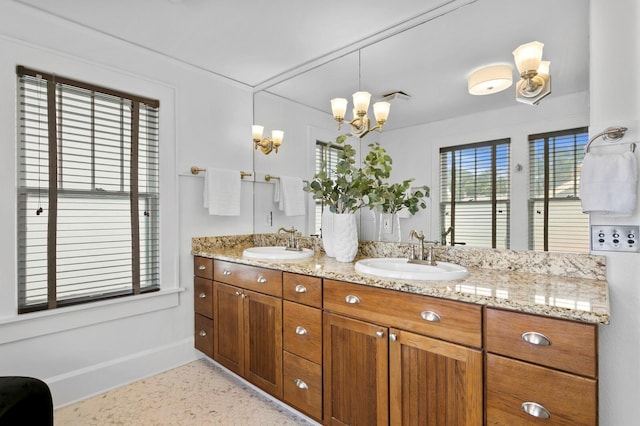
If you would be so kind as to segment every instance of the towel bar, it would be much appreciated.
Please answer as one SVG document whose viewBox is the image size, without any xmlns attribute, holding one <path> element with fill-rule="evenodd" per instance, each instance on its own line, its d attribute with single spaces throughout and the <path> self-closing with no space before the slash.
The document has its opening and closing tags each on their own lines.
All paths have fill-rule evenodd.
<svg viewBox="0 0 640 426">
<path fill-rule="evenodd" d="M 280 178 L 279 176 L 269 175 L 271 174 L 266 174 L 264 178 L 266 182 L 270 182 L 272 179 L 279 180 Z"/>
<path fill-rule="evenodd" d="M 191 169 L 191 173 L 194 175 L 198 175 L 200 171 L 201 172 L 205 172 L 206 170 L 205 168 L 201 168 L 197 166 L 192 166 Z M 244 172 L 245 171 L 240 171 L 241 178 L 252 176 L 252 173 Z"/>
<path fill-rule="evenodd" d="M 618 141 L 623 138 L 628 128 L 620 126 L 622 127 L 610 127 L 599 133 L 590 138 L 586 145 L 584 149 L 585 154 L 589 152 L 590 146 L 592 142 L 601 137 L 606 141 L 612 143 Z M 630 148 L 633 153 L 635 150 L 635 143 L 631 143 L 631 147 Z"/>
</svg>

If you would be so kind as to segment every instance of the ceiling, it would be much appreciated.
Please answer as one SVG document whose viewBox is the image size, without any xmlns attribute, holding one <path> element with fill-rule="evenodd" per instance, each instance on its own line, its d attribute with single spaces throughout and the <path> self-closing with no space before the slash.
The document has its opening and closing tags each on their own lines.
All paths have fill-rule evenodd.
<svg viewBox="0 0 640 426">
<path fill-rule="evenodd" d="M 515 105 L 514 88 L 490 96 L 472 96 L 467 93 L 466 78 L 473 69 L 496 63 L 511 64 L 517 77 L 511 52 L 520 44 L 535 40 L 545 43 L 543 59 L 551 61 L 552 96 L 559 96 L 588 90 L 589 2 L 584 0 L 539 0 L 534 3 L 510 0 L 415 0 L 391 1 L 369 0 L 365 3 L 349 1 L 258 0 L 20 0 L 14 1 L 59 17 L 253 88 L 256 92 L 265 91 L 330 114 L 329 98 L 349 96 L 360 87 L 372 93 L 372 99 L 379 99 L 386 93 L 402 91 L 410 95 L 409 100 L 393 99 L 387 129 L 404 127 Z M 544 107 L 545 100 L 538 106 L 519 104 L 522 109 Z"/>
</svg>

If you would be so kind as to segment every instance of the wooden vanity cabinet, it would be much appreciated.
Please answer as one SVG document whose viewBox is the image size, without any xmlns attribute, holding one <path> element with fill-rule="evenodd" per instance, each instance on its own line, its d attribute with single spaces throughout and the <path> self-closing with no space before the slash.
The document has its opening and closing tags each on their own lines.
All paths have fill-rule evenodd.
<svg viewBox="0 0 640 426">
<path fill-rule="evenodd" d="M 450 301 L 324 279 L 324 408 L 325 424 L 347 424 L 482 425 L 483 421 L 482 316 L 482 306 Z M 458 341 L 476 346 L 471 347 L 458 343 Z M 450 330 L 449 334 L 444 333 L 445 328 Z M 447 336 L 453 341 L 444 341 Z"/>
<path fill-rule="evenodd" d="M 213 358 L 213 260 L 199 257 L 194 257 L 194 347 L 208 356 Z"/>
<path fill-rule="evenodd" d="M 597 325 L 551 318 L 491 308 L 486 308 L 486 419 L 488 425 L 538 424 L 551 425 L 594 425 L 598 424 L 597 339 Z"/>
<path fill-rule="evenodd" d="M 284 394 L 284 401 L 304 413 L 317 420 L 322 422 L 322 278 L 307 276 L 284 272 L 283 277 L 283 332 Z"/>
<path fill-rule="evenodd" d="M 282 371 L 282 272 L 268 269 L 215 260 L 214 267 L 213 299 L 214 325 L 213 357 L 216 361 L 260 388 L 280 399 L 283 394 Z"/>
</svg>

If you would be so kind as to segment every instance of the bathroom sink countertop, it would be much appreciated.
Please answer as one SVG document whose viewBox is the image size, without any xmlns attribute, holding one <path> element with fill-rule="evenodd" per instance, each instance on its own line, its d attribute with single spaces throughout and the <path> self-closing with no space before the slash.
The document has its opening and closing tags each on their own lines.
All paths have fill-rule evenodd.
<svg viewBox="0 0 640 426">
<path fill-rule="evenodd" d="M 308 275 L 447 299 L 480 304 L 523 312 L 586 322 L 608 324 L 610 319 L 608 288 L 604 275 L 604 259 L 598 256 L 567 254 L 564 260 L 557 252 L 553 257 L 535 252 L 498 251 L 487 249 L 454 250 L 456 255 L 467 255 L 478 263 L 479 253 L 485 253 L 485 265 L 478 266 L 470 263 L 457 262 L 468 268 L 470 274 L 466 279 L 443 281 L 420 281 L 380 278 L 359 273 L 355 270 L 355 260 L 370 257 L 366 249 L 351 263 L 341 263 L 317 250 L 315 256 L 305 259 L 288 261 L 251 259 L 242 256 L 243 249 L 251 246 L 252 240 L 230 237 L 206 237 L 192 239 L 192 254 L 200 256 Z M 537 264 L 546 262 L 551 264 L 549 273 L 541 273 L 544 269 Z M 522 256 L 542 257 L 542 262 L 538 259 L 531 260 Z M 566 276 L 553 268 L 567 270 Z"/>
</svg>

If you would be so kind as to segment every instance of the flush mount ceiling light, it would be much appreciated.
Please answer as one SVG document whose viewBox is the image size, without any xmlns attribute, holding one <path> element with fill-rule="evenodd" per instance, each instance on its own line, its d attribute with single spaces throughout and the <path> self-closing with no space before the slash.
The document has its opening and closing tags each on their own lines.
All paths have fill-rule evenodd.
<svg viewBox="0 0 640 426">
<path fill-rule="evenodd" d="M 255 145 L 256 151 L 259 147 L 263 153 L 267 155 L 273 151 L 277 154 L 280 146 L 283 140 L 284 132 L 279 130 L 272 130 L 272 136 L 263 139 L 262 136 L 264 130 L 264 126 L 258 125 L 252 125 L 252 138 Z"/>
<path fill-rule="evenodd" d="M 468 76 L 468 90 L 471 95 L 487 95 L 497 93 L 506 89 L 512 85 L 512 69 L 510 65 L 501 65 L 493 65 L 481 68 L 474 71 Z"/>
<path fill-rule="evenodd" d="M 541 60 L 544 44 L 537 41 L 534 41 L 520 46 L 513 51 L 514 59 L 520 75 L 521 79 L 516 85 L 516 100 L 527 104 L 536 105 L 546 96 L 551 93 L 551 85 L 549 72 L 550 62 Z"/>
</svg>

